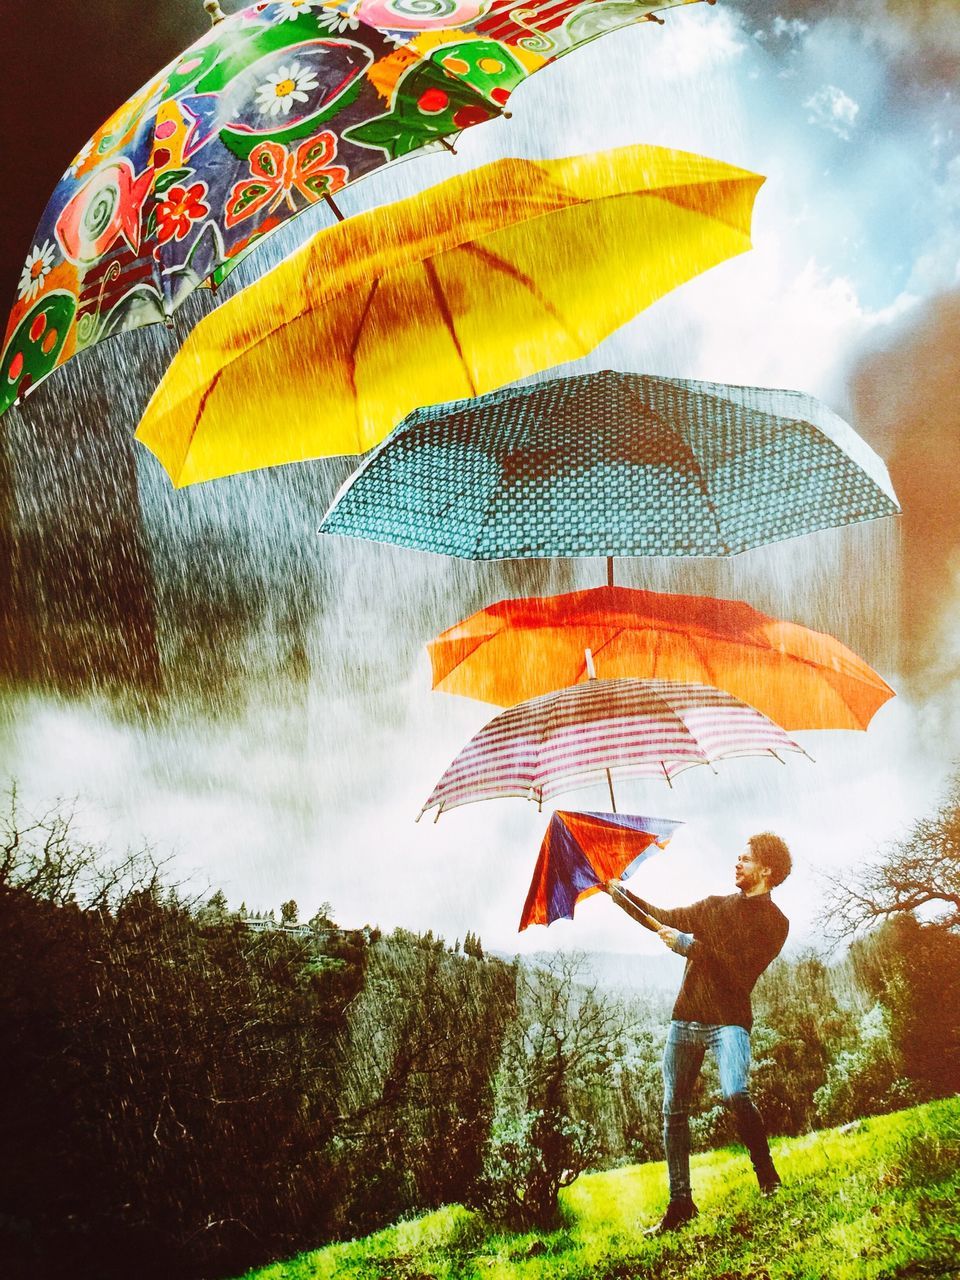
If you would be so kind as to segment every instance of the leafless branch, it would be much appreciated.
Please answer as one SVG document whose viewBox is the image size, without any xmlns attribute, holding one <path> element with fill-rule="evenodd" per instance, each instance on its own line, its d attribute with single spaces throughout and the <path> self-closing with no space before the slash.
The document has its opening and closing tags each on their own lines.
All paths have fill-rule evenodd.
<svg viewBox="0 0 960 1280">
<path fill-rule="evenodd" d="M 927 913 L 927 918 L 948 929 L 960 929 L 960 780 L 956 780 L 936 815 L 918 820 L 905 837 L 879 850 L 875 857 L 854 871 L 841 873 L 820 873 L 826 888 L 826 917 L 828 934 L 834 942 L 848 938 L 872 924 L 899 914 L 927 908 L 941 908 Z"/>
</svg>

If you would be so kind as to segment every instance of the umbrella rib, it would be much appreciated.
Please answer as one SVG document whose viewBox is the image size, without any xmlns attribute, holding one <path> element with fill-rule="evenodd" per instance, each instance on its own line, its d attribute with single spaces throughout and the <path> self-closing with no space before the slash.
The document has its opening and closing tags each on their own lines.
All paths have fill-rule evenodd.
<svg viewBox="0 0 960 1280">
<path fill-rule="evenodd" d="M 854 705 L 854 690 L 846 688 L 848 684 L 854 684 L 861 689 L 866 689 L 879 694 L 886 691 L 886 695 L 874 711 L 870 713 L 869 720 L 883 704 L 896 694 L 878 673 L 874 672 L 882 682 L 880 687 L 860 673 L 853 674 L 837 672 L 811 659 L 789 655 L 796 661 L 814 670 L 823 682 L 854 720 L 859 721 L 860 714 Z M 835 676 L 840 679 L 842 687 L 838 687 L 830 677 Z"/>
<path fill-rule="evenodd" d="M 703 466 L 692 447 L 683 437 L 680 431 L 670 425 L 667 415 L 643 400 L 642 394 L 636 397 L 640 400 L 641 409 L 654 418 L 661 428 L 671 433 L 684 444 L 688 451 L 693 465 L 691 473 L 707 506 L 714 523 L 718 543 L 726 547 L 726 543 L 723 537 L 719 515 L 711 492 L 707 475 Z"/>
<path fill-rule="evenodd" d="M 201 397 L 194 418 L 180 464 L 180 471 L 181 475 L 185 466 L 208 401 L 216 388 L 224 372 L 223 367 L 216 372 Z"/>
<path fill-rule="evenodd" d="M 564 318 L 528 275 L 490 250 L 482 247 L 475 242 L 465 241 L 459 248 L 480 258 L 489 266 L 508 276 L 525 287 L 528 291 L 565 332 L 569 338 L 577 344 L 581 355 L 588 355 L 592 348 L 584 344 L 580 334 L 570 329 Z"/>
<path fill-rule="evenodd" d="M 431 287 L 434 297 L 451 337 L 466 378 L 472 397 L 476 397 L 478 393 L 471 371 L 466 361 L 452 315 L 435 268 L 430 258 L 425 258 L 422 263 Z"/>
<path fill-rule="evenodd" d="M 353 397 L 358 445 L 362 446 L 359 416 L 359 399 L 356 381 L 356 356 L 362 335 L 380 280 L 379 276 L 374 278 L 361 313 L 348 355 L 348 370 L 351 390 Z M 363 452 L 362 447 L 357 452 Z"/>
<path fill-rule="evenodd" d="M 691 629 L 686 632 L 685 638 L 696 654 L 708 679 L 699 683 L 705 683 L 717 688 L 724 688 L 719 685 L 711 663 L 705 651 L 700 642 L 700 637 L 694 635 Z M 742 640 L 738 642 L 738 647 L 749 650 L 749 646 Z"/>
<path fill-rule="evenodd" d="M 698 474 L 701 490 L 715 524 L 716 534 L 718 543 L 728 554 L 730 550 L 721 521 L 720 514 L 713 498 L 710 478 L 705 470 L 698 465 Z M 709 399 L 715 402 L 722 397 L 710 396 Z"/>
<path fill-rule="evenodd" d="M 229 369 L 238 363 L 244 361 L 263 344 L 269 342 L 276 336 L 305 318 L 323 310 L 329 302 L 329 298 L 323 297 L 307 303 L 294 313 L 281 320 L 274 319 L 272 326 L 260 335 L 251 340 L 248 345 L 229 354 L 215 374 L 217 380 Z M 204 405 L 214 387 L 210 387 L 204 393 L 198 412 L 198 421 Z M 370 292 L 361 325 L 365 322 L 366 312 L 372 300 L 373 291 Z M 187 338 L 188 343 L 196 332 L 196 327 Z M 380 277 L 376 277 L 375 286 L 379 284 Z M 191 440 L 196 428 L 195 422 Z M 185 343 L 180 352 L 185 349 Z"/>
</svg>

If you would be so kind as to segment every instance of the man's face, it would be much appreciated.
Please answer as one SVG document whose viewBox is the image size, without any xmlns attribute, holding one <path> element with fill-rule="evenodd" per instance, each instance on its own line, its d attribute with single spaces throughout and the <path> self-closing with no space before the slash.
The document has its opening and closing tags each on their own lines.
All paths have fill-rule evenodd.
<svg viewBox="0 0 960 1280">
<path fill-rule="evenodd" d="M 738 889 L 745 892 L 749 892 L 755 889 L 765 881 L 768 869 L 761 865 L 749 846 L 739 855 L 735 868 L 735 882 Z"/>
</svg>

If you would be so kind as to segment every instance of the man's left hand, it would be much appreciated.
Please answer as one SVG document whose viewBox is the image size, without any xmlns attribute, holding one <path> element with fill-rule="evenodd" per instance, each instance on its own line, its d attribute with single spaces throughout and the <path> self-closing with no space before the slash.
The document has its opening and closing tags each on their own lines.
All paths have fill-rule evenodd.
<svg viewBox="0 0 960 1280">
<path fill-rule="evenodd" d="M 677 941 L 681 933 L 676 929 L 666 926 L 661 926 L 658 932 L 658 936 L 663 943 L 672 951 L 677 951 Z"/>
</svg>

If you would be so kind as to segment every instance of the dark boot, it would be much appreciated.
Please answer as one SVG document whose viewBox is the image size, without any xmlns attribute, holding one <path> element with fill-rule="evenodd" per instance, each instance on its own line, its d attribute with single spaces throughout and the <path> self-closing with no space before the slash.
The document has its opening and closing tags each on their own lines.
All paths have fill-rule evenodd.
<svg viewBox="0 0 960 1280">
<path fill-rule="evenodd" d="M 733 1094 L 726 1100 L 735 1117 L 741 1140 L 747 1148 L 762 1192 L 766 1194 L 774 1194 L 780 1185 L 781 1181 L 772 1161 L 763 1120 L 747 1092 Z"/>
<path fill-rule="evenodd" d="M 697 1217 L 699 1211 L 691 1199 L 670 1200 L 662 1219 L 659 1223 L 647 1229 L 644 1235 L 653 1236 L 660 1235 L 676 1230 Z"/>
</svg>

